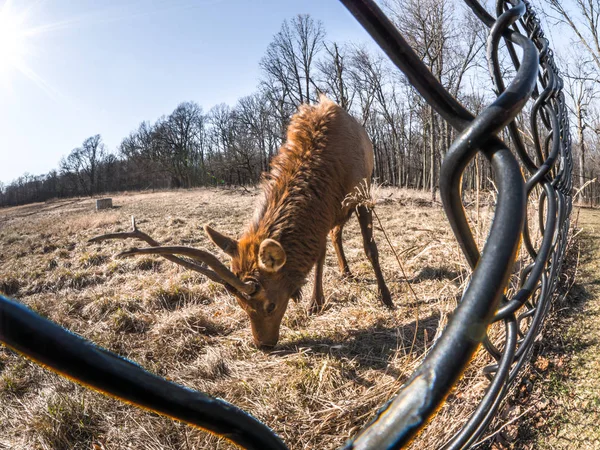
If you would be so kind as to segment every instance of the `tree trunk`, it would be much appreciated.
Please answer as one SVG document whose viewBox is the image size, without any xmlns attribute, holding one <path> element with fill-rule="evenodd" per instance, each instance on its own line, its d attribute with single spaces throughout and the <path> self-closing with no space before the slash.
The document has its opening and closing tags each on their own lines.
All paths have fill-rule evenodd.
<svg viewBox="0 0 600 450">
<path fill-rule="evenodd" d="M 579 164 L 580 168 L 579 179 L 580 189 L 585 185 L 585 147 L 584 134 L 583 113 L 581 105 L 577 105 L 577 131 L 579 143 L 580 150 L 579 155 Z M 586 197 L 584 190 L 580 193 L 581 201 L 585 203 Z"/>
<path fill-rule="evenodd" d="M 435 164 L 436 160 L 435 156 L 436 152 L 435 145 L 436 147 L 436 139 L 435 118 L 434 111 L 432 107 L 430 107 L 430 134 L 431 132 L 430 141 L 430 187 L 432 203 L 436 201 L 436 192 L 437 188 Z"/>
</svg>

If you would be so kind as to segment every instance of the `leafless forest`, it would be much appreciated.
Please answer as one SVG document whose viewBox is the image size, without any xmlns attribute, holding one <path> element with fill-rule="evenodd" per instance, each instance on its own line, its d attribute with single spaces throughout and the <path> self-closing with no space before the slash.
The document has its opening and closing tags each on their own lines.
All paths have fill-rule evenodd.
<svg viewBox="0 0 600 450">
<path fill-rule="evenodd" d="M 373 142 L 376 156 L 375 177 L 381 184 L 423 190 L 435 198 L 440 164 L 456 133 L 441 120 L 383 55 L 361 44 L 329 41 L 323 24 L 307 15 L 299 15 L 283 22 L 259 63 L 263 73 L 256 90 L 233 105 L 219 104 L 206 111 L 195 101 L 183 101 L 174 111 L 153 121 L 144 121 L 123 140 L 117 149 L 106 149 L 100 134 L 88 138 L 62 158 L 56 169 L 42 175 L 24 174 L 8 185 L 0 185 L 0 206 L 16 205 L 72 196 L 87 196 L 116 191 L 208 186 L 252 185 L 257 183 L 284 139 L 288 120 L 299 104 L 315 100 L 319 92 L 325 93 L 358 118 L 365 126 Z M 387 0 L 382 3 L 389 15 L 437 78 L 475 114 L 491 101 L 493 95 L 485 59 L 486 30 L 462 2 L 455 0 Z M 571 109 L 578 185 L 586 186 L 578 200 L 597 203 L 598 192 L 593 181 L 598 174 L 600 137 L 600 42 L 598 32 L 599 0 L 565 2 L 545 0 L 537 5 L 551 32 L 570 37 L 554 44 L 566 79 L 566 91 Z M 463 181 L 465 190 L 492 188 L 490 168 L 484 159 L 478 159 L 470 168 Z M 529 119 L 526 114 L 518 119 L 526 123 Z"/>
</svg>

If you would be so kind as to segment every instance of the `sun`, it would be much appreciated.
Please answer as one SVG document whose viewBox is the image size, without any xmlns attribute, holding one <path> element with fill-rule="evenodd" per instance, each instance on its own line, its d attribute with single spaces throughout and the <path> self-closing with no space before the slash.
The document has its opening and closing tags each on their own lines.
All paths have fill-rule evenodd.
<svg viewBox="0 0 600 450">
<path fill-rule="evenodd" d="M 19 77 L 24 77 L 33 83 L 49 95 L 55 98 L 56 92 L 34 69 L 31 64 L 34 56 L 40 53 L 39 45 L 42 41 L 39 36 L 58 25 L 54 24 L 45 24 L 34 26 L 31 20 L 35 9 L 34 4 L 24 9 L 17 11 L 13 6 L 12 0 L 0 0 L 0 94 L 14 93 L 13 88 Z M 22 6 L 23 2 L 18 4 Z"/>
<path fill-rule="evenodd" d="M 26 42 L 26 31 L 23 27 L 23 18 L 18 15 L 13 13 L 9 7 L 8 1 L 0 10 L 0 73 L 5 73 L 21 69 L 25 63 L 24 59 L 27 53 Z"/>
</svg>

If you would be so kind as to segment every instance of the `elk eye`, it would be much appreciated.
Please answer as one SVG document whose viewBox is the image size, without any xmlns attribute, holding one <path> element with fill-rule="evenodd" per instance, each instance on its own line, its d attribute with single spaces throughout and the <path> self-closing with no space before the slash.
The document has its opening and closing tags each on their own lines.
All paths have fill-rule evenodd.
<svg viewBox="0 0 600 450">
<path fill-rule="evenodd" d="M 256 279 L 252 278 L 243 279 L 245 280 L 243 281 L 247 283 L 252 283 L 254 289 L 252 294 L 250 295 L 255 295 L 261 288 L 261 286 L 259 282 Z"/>
<path fill-rule="evenodd" d="M 275 305 L 276 307 L 275 303 L 271 303 L 267 306 L 266 311 L 268 313 L 272 313 L 275 309 Z"/>
</svg>

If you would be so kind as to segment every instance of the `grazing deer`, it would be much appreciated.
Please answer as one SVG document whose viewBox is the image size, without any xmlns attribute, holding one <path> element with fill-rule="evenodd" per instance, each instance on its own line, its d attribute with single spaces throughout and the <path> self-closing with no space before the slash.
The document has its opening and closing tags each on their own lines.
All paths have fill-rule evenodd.
<svg viewBox="0 0 600 450">
<path fill-rule="evenodd" d="M 133 231 L 99 236 L 91 240 L 95 242 L 117 238 L 138 238 L 148 243 L 151 248 L 133 249 L 117 255 L 159 254 L 172 261 L 199 272 L 224 285 L 234 294 L 239 304 L 249 316 L 255 344 L 260 347 L 274 347 L 278 341 L 280 325 L 290 298 L 297 299 L 312 267 L 316 265 L 314 288 L 310 308 L 311 314 L 320 311 L 324 303 L 322 279 L 327 236 L 330 232 L 342 275 L 349 278 L 351 274 L 342 246 L 342 229 L 355 209 L 360 223 L 365 251 L 373 267 L 376 276 L 380 298 L 387 307 L 394 307 L 380 268 L 377 248 L 372 236 L 372 213 L 367 207 L 343 200 L 366 180 L 370 180 L 374 162 L 372 145 L 363 127 L 345 111 L 323 95 L 317 105 L 302 105 L 292 118 L 287 133 L 287 139 L 272 162 L 270 172 L 264 175 L 262 183 L 264 196 L 249 226 L 239 240 L 232 239 L 205 225 L 205 231 L 213 243 L 231 257 L 231 271 L 210 253 L 193 248 L 172 246 L 162 247 L 148 235 L 138 230 L 133 221 Z M 193 260 L 183 259 L 175 255 L 185 256 Z"/>
</svg>

